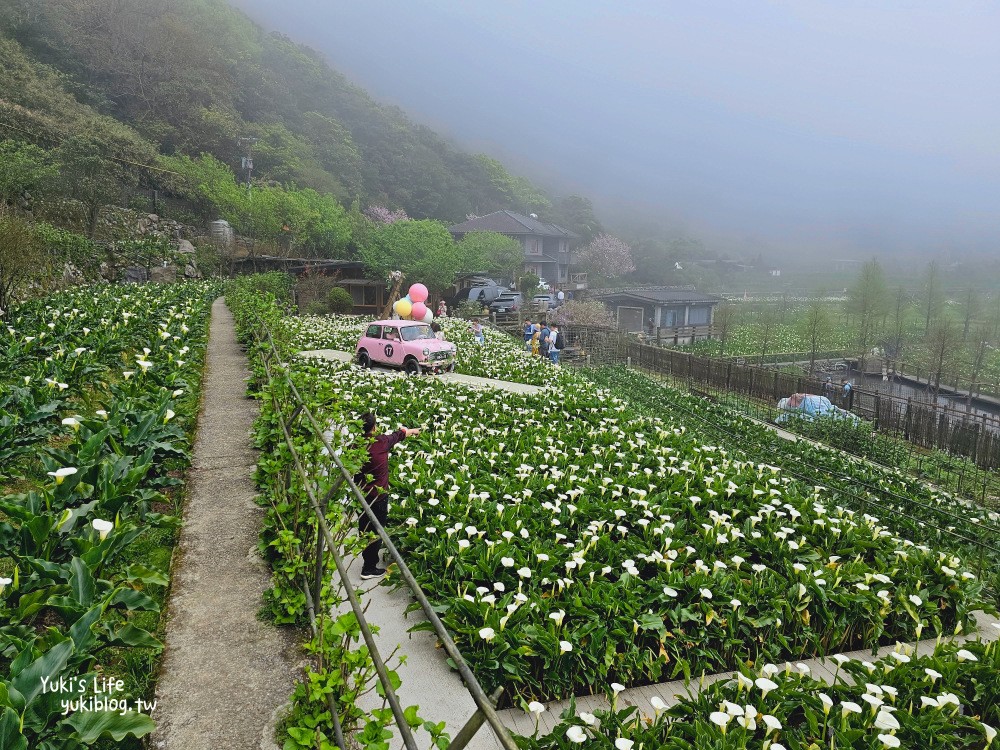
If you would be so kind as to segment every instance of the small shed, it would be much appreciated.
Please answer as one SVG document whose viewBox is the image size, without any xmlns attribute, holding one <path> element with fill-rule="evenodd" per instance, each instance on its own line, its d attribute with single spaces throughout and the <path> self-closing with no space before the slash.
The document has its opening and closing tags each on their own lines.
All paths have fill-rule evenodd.
<svg viewBox="0 0 1000 750">
<path fill-rule="evenodd" d="M 614 317 L 620 329 L 630 332 L 655 333 L 668 338 L 676 336 L 679 329 L 695 328 L 700 330 L 693 335 L 702 338 L 709 338 L 714 318 L 714 309 L 722 300 L 718 297 L 704 294 L 691 289 L 663 288 L 637 288 L 620 290 L 599 295 L 598 299 L 606 305 Z"/>
</svg>

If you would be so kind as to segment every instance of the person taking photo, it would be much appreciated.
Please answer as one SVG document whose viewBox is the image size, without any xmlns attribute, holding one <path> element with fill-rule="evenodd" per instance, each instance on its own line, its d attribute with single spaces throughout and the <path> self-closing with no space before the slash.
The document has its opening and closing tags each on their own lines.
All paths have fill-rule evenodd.
<svg viewBox="0 0 1000 750">
<path fill-rule="evenodd" d="M 368 442 L 368 459 L 353 480 L 359 486 L 379 523 L 384 527 L 388 517 L 389 455 L 393 447 L 408 437 L 420 434 L 421 429 L 403 427 L 393 433 L 376 435 L 376 416 L 370 412 L 362 415 L 362 420 L 365 438 Z M 362 581 L 382 577 L 386 571 L 378 565 L 380 549 L 382 545 L 381 538 L 377 535 L 362 552 L 363 565 L 361 575 Z M 358 526 L 359 534 L 364 534 L 374 529 L 370 518 L 362 508 Z"/>
</svg>

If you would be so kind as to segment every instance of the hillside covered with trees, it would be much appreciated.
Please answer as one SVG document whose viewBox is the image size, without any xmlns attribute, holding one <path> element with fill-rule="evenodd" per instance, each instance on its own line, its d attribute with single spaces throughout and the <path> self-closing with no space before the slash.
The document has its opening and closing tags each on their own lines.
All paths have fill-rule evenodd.
<svg viewBox="0 0 1000 750">
<path fill-rule="evenodd" d="M 197 155 L 206 151 L 233 168 L 241 166 L 241 139 L 254 138 L 254 171 L 263 179 L 312 188 L 346 202 L 385 203 L 405 209 L 410 216 L 458 221 L 468 213 L 507 208 L 533 212 L 550 208 L 549 200 L 527 181 L 510 175 L 496 160 L 458 150 L 427 128 L 412 123 L 399 109 L 380 105 L 330 67 L 316 53 L 280 35 L 269 34 L 221 0 L 181 0 L 163 4 L 152 0 L 11 0 L 0 11 L 3 121 L 29 131 L 21 134 L 45 145 L 82 131 L 100 140 L 111 155 L 129 156 L 148 164 L 156 153 Z M 111 125 L 107 117 L 128 125 L 127 129 Z"/>
</svg>

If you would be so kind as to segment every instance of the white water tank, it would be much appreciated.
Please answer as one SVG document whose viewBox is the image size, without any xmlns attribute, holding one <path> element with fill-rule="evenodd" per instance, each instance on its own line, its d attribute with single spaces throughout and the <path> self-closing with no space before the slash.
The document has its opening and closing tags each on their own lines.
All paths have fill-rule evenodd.
<svg viewBox="0 0 1000 750">
<path fill-rule="evenodd" d="M 227 221 L 221 219 L 210 222 L 209 226 L 210 236 L 213 243 L 220 247 L 230 251 L 234 249 L 235 245 L 235 234 L 233 229 Z"/>
</svg>

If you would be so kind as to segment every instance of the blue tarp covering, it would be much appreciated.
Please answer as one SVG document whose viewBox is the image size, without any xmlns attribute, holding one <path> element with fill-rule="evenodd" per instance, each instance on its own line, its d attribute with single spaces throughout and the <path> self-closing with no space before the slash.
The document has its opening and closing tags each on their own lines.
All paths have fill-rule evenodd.
<svg viewBox="0 0 1000 750">
<path fill-rule="evenodd" d="M 847 419 L 854 423 L 861 422 L 860 418 L 849 412 L 834 405 L 827 397 L 809 394 L 794 394 L 790 397 L 779 399 L 778 408 L 783 412 L 776 417 L 775 422 L 782 423 L 788 420 L 793 415 L 810 419 L 817 417 L 828 417 L 836 419 Z"/>
</svg>

